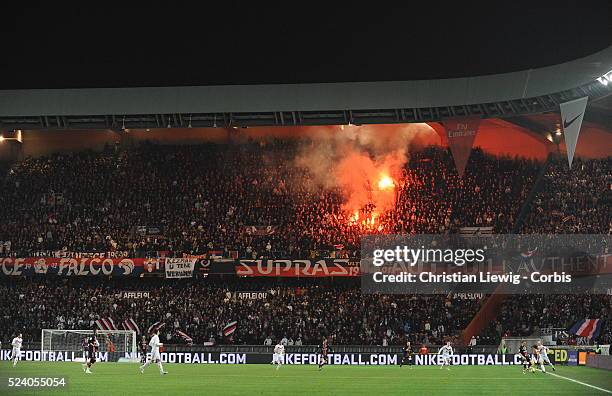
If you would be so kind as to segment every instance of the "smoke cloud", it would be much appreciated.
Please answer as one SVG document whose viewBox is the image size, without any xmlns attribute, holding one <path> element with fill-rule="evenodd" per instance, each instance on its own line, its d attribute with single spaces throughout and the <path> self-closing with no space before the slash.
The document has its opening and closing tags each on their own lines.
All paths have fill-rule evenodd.
<svg viewBox="0 0 612 396">
<path fill-rule="evenodd" d="M 438 136 L 428 124 L 405 124 L 407 125 L 369 126 L 333 126 L 317 128 L 308 134 L 311 142 L 302 147 L 295 161 L 297 166 L 307 169 L 310 176 L 311 187 L 321 189 L 339 188 L 344 199 L 343 209 L 356 219 L 367 208 L 375 217 L 393 208 L 395 201 L 395 191 L 411 147 L 433 143 L 432 138 Z"/>
</svg>

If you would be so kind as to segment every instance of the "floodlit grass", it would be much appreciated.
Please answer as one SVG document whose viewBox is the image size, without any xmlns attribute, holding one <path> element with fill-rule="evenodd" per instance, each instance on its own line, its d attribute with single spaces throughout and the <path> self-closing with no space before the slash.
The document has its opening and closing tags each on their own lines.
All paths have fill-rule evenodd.
<svg viewBox="0 0 612 396">
<path fill-rule="evenodd" d="M 191 394 L 216 395 L 336 395 L 489 395 L 592 395 L 608 393 L 561 378 L 539 372 L 523 374 L 520 366 L 457 366 L 442 370 L 437 367 L 361 366 L 327 366 L 320 372 L 316 366 L 283 366 L 278 371 L 270 365 L 204 365 L 170 364 L 163 365 L 169 374 L 161 376 L 156 365 L 149 366 L 144 374 L 140 374 L 137 363 L 97 363 L 93 368 L 93 374 L 84 374 L 80 363 L 20 362 L 15 369 L 9 362 L 3 361 L 0 365 L 0 394 L 31 395 L 49 394 L 58 395 L 187 395 Z M 584 367 L 568 367 L 562 366 L 557 368 L 556 374 L 604 389 L 612 393 L 612 372 Z M 8 377 L 66 377 L 68 384 L 66 388 L 52 391 L 46 390 L 23 390 L 9 391 L 6 386 Z"/>
</svg>

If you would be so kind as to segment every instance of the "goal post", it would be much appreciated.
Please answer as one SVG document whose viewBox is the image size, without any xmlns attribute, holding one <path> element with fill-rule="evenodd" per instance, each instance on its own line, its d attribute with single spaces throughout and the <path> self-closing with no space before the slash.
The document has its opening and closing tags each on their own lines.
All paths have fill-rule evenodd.
<svg viewBox="0 0 612 396">
<path fill-rule="evenodd" d="M 89 338 L 94 334 L 94 330 L 71 330 L 49 329 L 43 329 L 41 332 L 41 353 L 50 352 L 83 352 L 83 341 Z M 131 330 L 96 330 L 96 337 L 99 343 L 99 351 L 104 352 L 113 352 L 130 356 L 136 356 L 137 348 L 136 332 Z"/>
<path fill-rule="evenodd" d="M 525 341 L 527 342 L 528 352 L 531 353 L 531 346 L 542 340 L 542 337 L 525 336 L 527 337 L 503 337 L 499 346 L 498 350 L 505 344 L 511 354 L 516 354 L 519 352 L 519 348 L 522 342 Z"/>
</svg>

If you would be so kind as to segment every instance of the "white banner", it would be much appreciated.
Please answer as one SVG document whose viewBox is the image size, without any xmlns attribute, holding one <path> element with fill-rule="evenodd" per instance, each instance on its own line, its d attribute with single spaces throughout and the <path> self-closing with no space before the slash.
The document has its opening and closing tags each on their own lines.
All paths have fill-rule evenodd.
<svg viewBox="0 0 612 396">
<path fill-rule="evenodd" d="M 150 298 L 150 292 L 148 291 L 120 291 L 115 294 L 116 299 L 117 298 L 130 299 L 137 299 Z"/>
<path fill-rule="evenodd" d="M 564 134 L 569 166 L 571 168 L 579 134 L 585 111 L 588 99 L 588 97 L 584 97 L 572 101 L 560 104 L 560 109 L 562 121 L 563 132 Z"/>
<path fill-rule="evenodd" d="M 189 278 L 193 276 L 193 272 L 195 264 L 197 260 L 196 258 L 165 258 L 165 278 Z"/>
<path fill-rule="evenodd" d="M 267 299 L 268 295 L 267 291 L 254 292 L 246 291 L 238 291 L 233 294 L 234 299 L 250 299 L 254 300 L 263 299 Z"/>
</svg>

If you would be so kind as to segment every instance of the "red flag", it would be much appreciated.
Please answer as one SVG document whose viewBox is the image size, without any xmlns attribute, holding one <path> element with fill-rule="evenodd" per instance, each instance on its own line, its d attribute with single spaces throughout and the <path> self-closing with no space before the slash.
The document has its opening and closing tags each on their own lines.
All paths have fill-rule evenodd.
<svg viewBox="0 0 612 396">
<path fill-rule="evenodd" d="M 116 327 L 112 318 L 108 317 L 106 318 L 102 318 L 98 320 L 95 322 L 97 326 L 100 330 L 117 330 L 117 327 Z"/>
<path fill-rule="evenodd" d="M 107 318 L 106 319 L 109 324 L 111 330 L 118 330 L 118 329 L 115 324 L 113 320 L 111 320 L 113 319 L 109 317 Z"/>
<path fill-rule="evenodd" d="M 230 321 L 223 329 L 223 334 L 226 338 L 227 337 L 234 333 L 237 327 L 237 321 Z"/>
<path fill-rule="evenodd" d="M 148 334 L 151 334 L 154 329 L 160 329 L 165 326 L 165 323 L 161 322 L 163 321 L 160 321 L 156 322 L 149 327 L 147 331 Z"/>
<path fill-rule="evenodd" d="M 130 330 L 135 331 L 138 335 L 140 332 L 140 330 L 138 326 L 135 321 L 131 318 L 124 320 L 123 325 L 124 329 L 126 330 Z"/>
<path fill-rule="evenodd" d="M 193 340 L 189 335 L 182 331 L 178 330 L 176 332 L 179 337 L 180 337 L 187 342 L 188 345 L 193 344 Z"/>
<path fill-rule="evenodd" d="M 102 318 L 101 320 L 105 326 L 107 330 L 116 330 L 114 323 L 110 317 L 106 317 L 108 318 Z"/>
<path fill-rule="evenodd" d="M 104 323 L 103 319 L 98 319 L 100 320 L 96 320 L 96 322 L 95 322 L 97 326 L 100 330 L 109 330 L 105 323 Z"/>
</svg>

